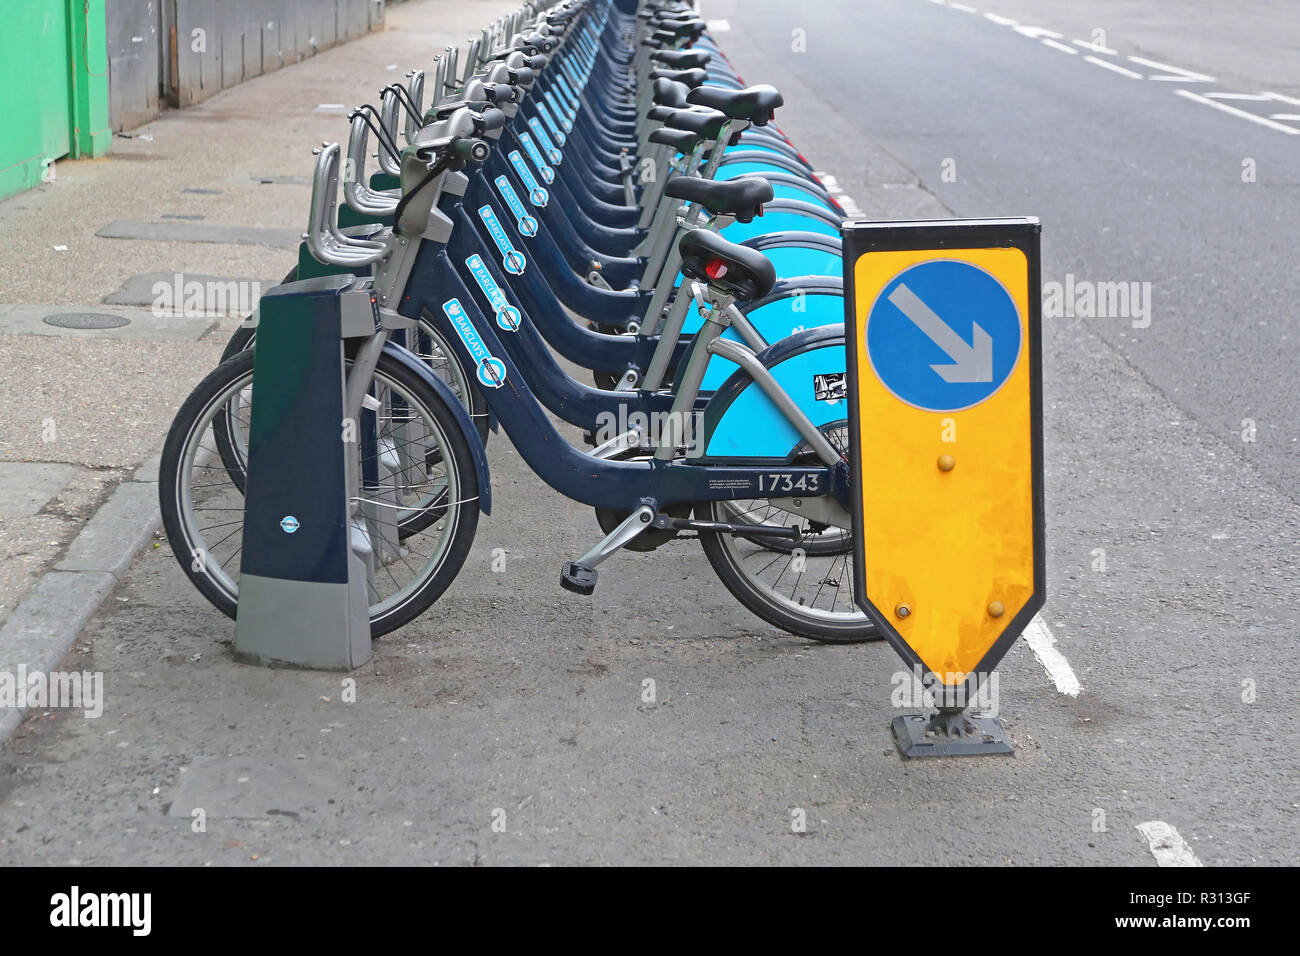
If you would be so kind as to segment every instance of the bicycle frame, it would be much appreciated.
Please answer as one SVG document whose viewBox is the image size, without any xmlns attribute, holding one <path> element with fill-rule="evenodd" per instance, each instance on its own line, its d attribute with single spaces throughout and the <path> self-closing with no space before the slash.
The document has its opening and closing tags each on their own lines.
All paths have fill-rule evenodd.
<svg viewBox="0 0 1300 956">
<path fill-rule="evenodd" d="M 596 507 L 629 512 L 648 505 L 658 511 L 673 504 L 770 497 L 779 494 L 834 495 L 842 505 L 848 506 L 847 463 L 824 442 L 822 465 L 804 465 L 782 462 L 723 464 L 695 464 L 688 460 L 612 461 L 596 458 L 573 447 L 558 433 L 497 333 L 497 323 L 483 314 L 473 293 L 464 285 L 444 246 L 426 240 L 417 255 L 399 312 L 410 318 L 425 317 L 450 341 L 463 344 L 455 354 L 467 376 L 482 383 L 488 405 L 522 457 L 539 478 L 568 498 Z M 693 408 L 696 395 L 688 388 L 678 394 L 676 408 Z M 815 446 L 817 433 L 806 417 L 799 432 L 812 431 L 807 437 Z M 712 340 L 707 335 L 696 340 L 697 357 Z"/>
</svg>

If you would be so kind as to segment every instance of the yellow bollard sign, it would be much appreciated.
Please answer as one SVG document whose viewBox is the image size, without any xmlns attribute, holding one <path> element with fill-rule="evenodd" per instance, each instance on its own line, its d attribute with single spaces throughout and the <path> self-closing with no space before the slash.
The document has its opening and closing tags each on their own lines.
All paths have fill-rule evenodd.
<svg viewBox="0 0 1300 956">
<path fill-rule="evenodd" d="M 952 709 L 973 701 L 976 690 L 1044 602 L 1041 377 L 1040 223 L 1034 218 L 871 223 L 846 221 L 843 228 L 850 430 L 853 450 L 853 534 L 857 604 L 878 623 L 897 651 Z"/>
</svg>

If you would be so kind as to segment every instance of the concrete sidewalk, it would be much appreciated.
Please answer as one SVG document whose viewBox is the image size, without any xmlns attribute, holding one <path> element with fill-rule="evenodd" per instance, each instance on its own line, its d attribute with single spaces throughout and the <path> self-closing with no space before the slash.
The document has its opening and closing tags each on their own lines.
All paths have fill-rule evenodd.
<svg viewBox="0 0 1300 956">
<path fill-rule="evenodd" d="M 346 138 L 345 112 L 416 66 L 428 69 L 445 45 L 458 42 L 509 7 L 499 0 L 428 0 L 391 7 L 387 29 L 235 87 L 189 109 L 175 110 L 116 139 L 108 158 L 58 163 L 53 181 L 0 203 L 0 233 L 6 238 L 0 268 L 0 668 L 51 666 L 156 526 L 156 478 L 153 461 L 175 411 L 196 382 L 216 364 L 228 336 L 263 291 L 281 278 L 296 261 L 296 237 L 305 228 L 315 143 Z M 11 728 L 18 714 L 8 711 L 0 723 L 0 737 Z"/>
<path fill-rule="evenodd" d="M 52 182 L 0 203 L 0 230 L 6 245 L 0 260 L 0 627 L 0 666 L 52 664 L 83 620 L 155 526 L 155 479 L 151 462 L 182 399 L 217 362 L 227 337 L 264 291 L 296 263 L 296 237 L 306 226 L 313 143 L 347 137 L 344 109 L 367 101 L 413 66 L 432 67 L 434 56 L 508 8 L 498 0 L 427 0 L 391 8 L 387 29 L 226 91 L 196 107 L 173 111 L 116 139 L 106 159 L 60 162 Z M 21 620 L 8 621 L 28 594 L 33 598 Z M 51 569 L 67 572 L 32 590 Z"/>
</svg>

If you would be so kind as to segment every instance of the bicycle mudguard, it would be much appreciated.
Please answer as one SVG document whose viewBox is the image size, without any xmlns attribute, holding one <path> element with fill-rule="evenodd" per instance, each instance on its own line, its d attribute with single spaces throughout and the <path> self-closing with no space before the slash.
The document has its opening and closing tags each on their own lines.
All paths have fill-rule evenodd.
<svg viewBox="0 0 1300 956">
<path fill-rule="evenodd" d="M 839 277 L 843 268 L 840 254 L 816 248 L 790 246 L 769 248 L 762 251 L 772 262 L 780 278 L 791 278 L 809 275 L 821 275 Z"/>
<path fill-rule="evenodd" d="M 721 459 L 731 463 L 761 461 L 788 463 L 803 441 L 795 427 L 746 371 L 737 369 L 714 393 L 704 411 L 705 454 L 698 460 L 701 464 Z M 838 324 L 811 329 L 795 334 L 758 353 L 757 358 L 773 375 L 781 387 L 817 428 L 847 419 L 845 338 L 842 321 Z"/>
<path fill-rule="evenodd" d="M 743 242 L 758 235 L 782 231 L 806 231 L 838 237 L 842 220 L 841 216 L 824 206 L 797 199 L 779 198 L 766 203 L 762 215 L 747 223 L 736 222 L 719 231 L 722 236 L 732 242 Z"/>
<path fill-rule="evenodd" d="M 717 178 L 722 178 L 722 170 L 727 169 L 729 174 L 724 178 L 733 178 L 741 173 L 730 167 L 745 167 L 744 171 L 762 173 L 763 169 L 777 169 L 807 177 L 812 175 L 811 168 L 799 160 L 780 153 L 768 150 L 737 148 L 724 152 L 724 156 L 719 165 Z"/>
<path fill-rule="evenodd" d="M 412 353 L 390 341 L 385 343 L 384 352 L 416 374 L 439 396 L 455 418 L 466 440 L 476 467 L 479 487 L 478 499 L 482 513 L 491 515 L 491 484 L 484 445 L 466 410 L 447 384 L 435 375 L 430 367 Z"/>
<path fill-rule="evenodd" d="M 787 278 L 803 276 L 822 276 L 842 278 L 842 246 L 839 238 L 803 231 L 766 234 L 749 239 L 742 244 L 762 252 L 772 261 L 780 278 Z"/>
<path fill-rule="evenodd" d="M 838 325 L 842 326 L 844 311 L 842 292 L 816 289 L 802 290 L 791 289 L 777 298 L 767 298 L 762 305 L 743 308 L 746 317 L 768 343 L 777 343 L 811 328 Z M 710 360 L 701 387 L 705 391 L 717 391 L 737 369 L 736 365 L 719 356 L 713 356 Z M 743 342 L 743 337 L 733 328 L 727 328 L 722 337 Z M 679 367 L 684 369 L 685 363 L 681 363 Z"/>
</svg>

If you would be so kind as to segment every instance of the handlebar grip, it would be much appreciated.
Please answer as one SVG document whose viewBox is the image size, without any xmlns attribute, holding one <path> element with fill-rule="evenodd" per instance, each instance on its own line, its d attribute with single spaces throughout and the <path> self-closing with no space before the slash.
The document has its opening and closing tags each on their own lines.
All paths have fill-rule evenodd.
<svg viewBox="0 0 1300 956">
<path fill-rule="evenodd" d="M 485 94 L 488 101 L 497 104 L 514 102 L 515 88 L 508 84 L 485 84 Z"/>
<path fill-rule="evenodd" d="M 501 109 L 490 108 L 482 112 L 483 129 L 486 132 L 503 128 L 507 120 L 506 114 Z"/>
<path fill-rule="evenodd" d="M 485 141 L 475 138 L 458 138 L 452 145 L 452 153 L 464 161 L 481 163 L 487 159 L 490 153 L 490 148 Z"/>
<path fill-rule="evenodd" d="M 512 71 L 513 82 L 518 85 L 523 86 L 529 86 L 535 81 L 535 73 L 531 68 L 523 67 Z"/>
</svg>

